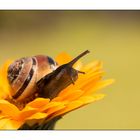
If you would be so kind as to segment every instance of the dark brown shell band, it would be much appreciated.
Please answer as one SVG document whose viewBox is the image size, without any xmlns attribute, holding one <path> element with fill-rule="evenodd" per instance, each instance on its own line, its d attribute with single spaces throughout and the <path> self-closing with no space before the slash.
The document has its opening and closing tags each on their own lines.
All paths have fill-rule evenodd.
<svg viewBox="0 0 140 140">
<path fill-rule="evenodd" d="M 13 97 L 15 99 L 17 99 L 24 91 L 27 87 L 33 76 L 34 72 L 34 66 L 36 66 L 36 61 L 33 57 L 32 60 L 32 67 L 30 71 L 28 76 L 22 86 L 18 91 Z"/>
</svg>

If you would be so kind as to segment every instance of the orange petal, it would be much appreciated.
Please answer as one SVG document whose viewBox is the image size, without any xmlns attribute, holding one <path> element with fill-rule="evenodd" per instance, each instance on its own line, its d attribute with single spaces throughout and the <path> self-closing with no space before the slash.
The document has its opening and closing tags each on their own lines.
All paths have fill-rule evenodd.
<svg viewBox="0 0 140 140">
<path fill-rule="evenodd" d="M 5 118 L 5 115 L 4 117 L 1 113 L 0 116 L 0 120 L 4 118 Z"/>
<path fill-rule="evenodd" d="M 3 99 L 8 96 L 10 95 L 10 89 L 11 91 L 9 83 L 7 79 L 7 71 L 8 67 L 12 62 L 13 61 L 10 60 L 6 61 L 6 62 L 2 67 L 0 70 L 0 98 Z"/>
<path fill-rule="evenodd" d="M 24 122 L 17 121 L 10 119 L 4 118 L 6 119 L 1 119 L 0 122 L 0 129 L 3 130 L 14 130 L 19 128 L 23 123 Z"/>
<path fill-rule="evenodd" d="M 102 62 L 100 61 L 94 61 L 90 63 L 83 67 L 82 70 L 86 72 L 92 71 L 96 71 L 102 68 Z"/>
<path fill-rule="evenodd" d="M 19 113 L 19 109 L 14 105 L 5 100 L 0 100 L 0 111 L 2 111 L 2 114 L 6 115 L 13 118 L 15 117 L 15 115 Z"/>
<path fill-rule="evenodd" d="M 21 111 L 20 112 L 17 116 L 16 119 L 22 121 L 26 120 L 26 118 L 28 118 L 32 116 L 33 114 L 37 113 L 37 110 L 34 108 L 27 106 Z"/>
<path fill-rule="evenodd" d="M 103 81 L 102 81 L 98 84 L 97 85 L 98 90 L 99 89 L 109 85 L 113 83 L 114 82 L 116 81 L 113 79 L 108 79 Z"/>
<path fill-rule="evenodd" d="M 83 102 L 79 101 L 72 101 L 74 102 L 70 102 L 70 104 L 69 104 L 63 109 L 53 114 L 54 115 L 50 118 L 48 119 L 51 119 L 57 116 L 62 115 L 77 108 L 78 108 L 83 105 Z"/>
<path fill-rule="evenodd" d="M 105 94 L 101 94 L 97 93 L 99 94 L 95 94 L 91 96 L 83 96 L 78 99 L 83 102 L 84 102 L 84 105 L 88 104 L 92 102 L 100 100 L 105 97 Z"/>
<path fill-rule="evenodd" d="M 0 78 L 0 99 L 4 99 L 12 94 L 10 94 L 11 91 L 10 86 L 8 82 L 8 81 L 5 80 Z"/>
<path fill-rule="evenodd" d="M 7 77 L 7 72 L 9 65 L 13 62 L 11 60 L 7 60 L 4 65 L 3 65 L 1 69 L 1 73 L 0 74 L 1 74 L 1 78 L 3 81 L 1 82 L 7 83 L 8 82 Z"/>
<path fill-rule="evenodd" d="M 85 95 L 91 94 L 91 93 L 96 91 L 109 85 L 113 83 L 114 81 L 114 79 L 110 79 L 102 81 L 101 81 L 97 83 L 93 86 L 94 85 L 90 84 L 89 85 L 84 94 Z"/>
<path fill-rule="evenodd" d="M 76 84 L 79 88 L 79 85 L 86 85 L 87 82 L 87 84 L 91 82 L 88 81 L 91 81 L 95 79 L 100 79 L 102 76 L 104 72 L 103 71 L 99 71 L 97 72 L 96 72 L 89 74 L 88 73 L 80 77 L 75 83 L 75 86 Z"/>
<path fill-rule="evenodd" d="M 47 99 L 43 98 L 38 98 L 34 100 L 26 105 L 27 106 L 34 108 L 40 108 L 48 104 L 50 100 L 51 99 L 45 98 Z"/>
<path fill-rule="evenodd" d="M 0 99 L 4 99 L 5 98 L 5 94 L 3 89 L 0 85 Z"/>
<path fill-rule="evenodd" d="M 39 110 L 42 112 L 43 112 L 53 107 L 54 107 L 58 106 L 62 104 L 62 102 L 51 102 L 45 106 L 44 106 Z"/>
<path fill-rule="evenodd" d="M 78 88 L 74 85 L 72 84 L 70 85 L 61 91 L 58 96 L 61 97 L 67 93 L 68 92 L 72 92 L 74 90 L 78 90 Z"/>
<path fill-rule="evenodd" d="M 81 90 L 76 90 L 74 91 L 73 91 L 65 93 L 66 94 L 62 96 L 62 100 L 72 101 L 75 100 L 81 96 L 83 96 L 81 95 L 85 92 Z"/>
<path fill-rule="evenodd" d="M 63 52 L 59 54 L 58 54 L 55 59 L 58 64 L 61 65 L 65 64 L 71 61 L 72 60 L 71 56 L 64 52 Z"/>
<path fill-rule="evenodd" d="M 78 84 L 75 85 L 82 90 L 86 91 L 85 90 L 90 86 L 88 85 L 92 85 L 94 88 L 94 85 L 102 78 L 99 76 L 95 77 L 92 77 L 88 79 L 84 79 L 86 80 Z"/>
<path fill-rule="evenodd" d="M 55 107 L 51 107 L 53 108 L 47 110 L 48 115 L 50 115 L 65 108 L 66 106 L 63 104 L 60 105 Z"/>
<path fill-rule="evenodd" d="M 11 60 L 7 60 L 3 65 L 1 69 L 2 76 L 5 75 L 3 76 L 7 75 L 7 70 L 9 66 L 12 62 Z"/>
<path fill-rule="evenodd" d="M 39 112 L 37 113 L 36 113 L 32 115 L 31 116 L 26 118 L 25 120 L 29 120 L 38 119 L 42 119 L 47 117 L 49 115 L 47 113 L 43 113 Z"/>
<path fill-rule="evenodd" d="M 84 104 L 88 104 L 95 101 L 95 98 L 92 96 L 83 96 L 78 99 L 84 103 Z"/>
<path fill-rule="evenodd" d="M 52 101 L 53 102 L 58 102 L 62 101 L 62 97 L 56 96 L 58 97 L 53 98 Z"/>
</svg>

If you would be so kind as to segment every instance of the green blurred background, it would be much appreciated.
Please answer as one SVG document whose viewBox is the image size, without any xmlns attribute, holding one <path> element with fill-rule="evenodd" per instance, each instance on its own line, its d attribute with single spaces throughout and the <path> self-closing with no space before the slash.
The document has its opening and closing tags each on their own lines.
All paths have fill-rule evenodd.
<svg viewBox="0 0 140 140">
<path fill-rule="evenodd" d="M 30 56 L 38 54 L 45 54 L 54 57 L 59 53 L 65 51 L 71 54 L 73 57 L 85 50 L 88 49 L 92 52 L 81 60 L 86 63 L 96 59 L 102 60 L 104 63 L 104 69 L 106 72 L 105 78 L 113 78 L 117 81 L 112 85 L 100 91 L 99 92 L 108 94 L 103 100 L 86 106 L 68 114 L 56 124 L 56 129 L 140 129 L 140 73 L 139 75 L 140 69 L 140 11 L 0 11 L 0 64 L 4 63 L 6 59 L 16 59 L 25 56 Z"/>
</svg>

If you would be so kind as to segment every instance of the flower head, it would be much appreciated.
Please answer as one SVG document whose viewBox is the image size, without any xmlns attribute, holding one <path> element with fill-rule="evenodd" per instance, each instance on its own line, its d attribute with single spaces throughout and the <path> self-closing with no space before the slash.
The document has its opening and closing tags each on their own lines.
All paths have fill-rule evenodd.
<svg viewBox="0 0 140 140">
<path fill-rule="evenodd" d="M 48 122 L 52 120 L 57 117 L 62 116 L 71 111 L 90 103 L 101 99 L 105 96 L 105 94 L 97 93 L 95 92 L 98 90 L 106 86 L 111 84 L 113 81 L 112 79 L 106 80 L 102 80 L 102 77 L 104 73 L 102 69 L 102 63 L 99 61 L 94 61 L 84 66 L 79 60 L 73 67 L 78 70 L 83 71 L 87 74 L 81 75 L 83 74 L 79 74 L 78 80 L 76 81 L 74 85 L 72 84 L 67 87 L 59 93 L 56 97 L 51 100 L 48 98 L 37 98 L 30 102 L 26 104 L 24 104 L 24 106 L 17 102 L 11 102 L 6 98 L 11 96 L 11 89 L 9 83 L 7 79 L 7 71 L 8 67 L 11 63 L 12 62 L 8 60 L 0 70 L 0 129 L 18 129 L 24 124 L 28 124 L 31 126 L 35 124 L 41 124 L 44 122 Z M 72 59 L 71 58 L 68 54 L 64 53 L 60 53 L 56 58 L 57 63 L 60 65 L 64 64 L 70 61 Z"/>
</svg>

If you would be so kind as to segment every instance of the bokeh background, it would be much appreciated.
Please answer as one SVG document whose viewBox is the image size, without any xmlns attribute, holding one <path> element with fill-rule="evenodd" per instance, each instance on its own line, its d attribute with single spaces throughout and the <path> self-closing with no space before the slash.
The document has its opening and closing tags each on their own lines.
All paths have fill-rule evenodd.
<svg viewBox="0 0 140 140">
<path fill-rule="evenodd" d="M 140 11 L 0 11 L 0 64 L 4 63 L 6 59 L 16 59 L 25 56 L 30 56 L 38 54 L 45 54 L 54 57 L 59 53 L 64 51 L 70 53 L 73 57 L 85 50 L 88 49 L 92 52 L 81 60 L 86 63 L 96 59 L 104 61 L 104 69 L 106 72 L 105 78 L 113 78 L 117 81 L 112 85 L 100 91 L 108 95 L 102 100 L 79 109 L 68 114 L 56 124 L 56 129 L 140 129 Z"/>
</svg>

